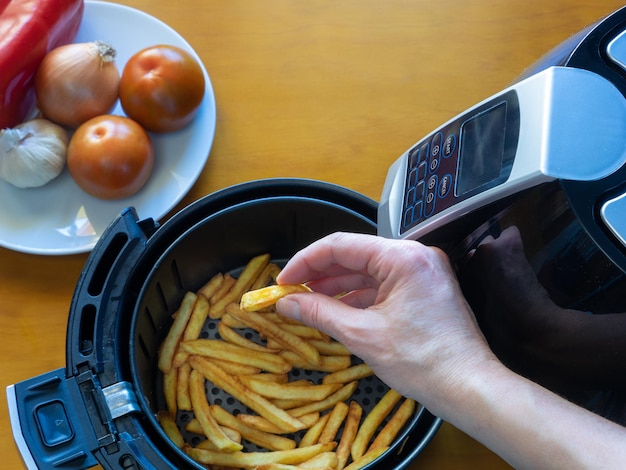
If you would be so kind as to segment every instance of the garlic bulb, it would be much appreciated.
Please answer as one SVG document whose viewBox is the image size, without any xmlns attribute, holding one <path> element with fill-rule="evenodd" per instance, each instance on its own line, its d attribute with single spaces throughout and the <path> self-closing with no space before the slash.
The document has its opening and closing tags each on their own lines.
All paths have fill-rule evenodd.
<svg viewBox="0 0 626 470">
<path fill-rule="evenodd" d="M 69 138 L 67 131 L 63 128 L 45 119 L 34 119 L 18 125 L 13 128 L 0 131 L 0 178 L 5 180 L 17 187 L 24 188 L 38 187 L 44 185 L 59 175 L 65 166 L 66 158 L 66 151 Z"/>
</svg>

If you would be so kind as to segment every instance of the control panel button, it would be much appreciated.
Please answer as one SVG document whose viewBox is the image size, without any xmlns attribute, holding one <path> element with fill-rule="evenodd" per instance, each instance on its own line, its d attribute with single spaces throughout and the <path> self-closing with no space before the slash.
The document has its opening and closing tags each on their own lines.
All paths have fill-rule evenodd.
<svg viewBox="0 0 626 470">
<path fill-rule="evenodd" d="M 450 191 L 450 190 L 452 183 L 452 178 L 450 174 L 445 174 L 441 179 L 439 183 L 439 191 L 438 189 L 439 197 L 441 198 L 445 197 Z"/>
<path fill-rule="evenodd" d="M 438 179 L 436 175 L 434 175 L 429 178 L 427 188 L 429 193 L 430 192 L 434 192 L 434 190 L 437 185 L 437 179 Z"/>
<path fill-rule="evenodd" d="M 416 181 L 421 181 L 425 179 L 426 175 L 427 168 L 427 164 L 428 163 L 424 162 L 419 165 L 419 166 L 417 170 L 416 179 Z"/>
<path fill-rule="evenodd" d="M 410 206 L 405 210 L 404 215 L 403 225 L 406 227 L 411 226 L 411 225 L 413 221 L 413 206 Z"/>
<path fill-rule="evenodd" d="M 422 213 L 423 203 L 420 199 L 413 207 L 413 217 L 414 221 L 419 221 L 422 217 Z"/>
<path fill-rule="evenodd" d="M 409 158 L 409 164 L 410 168 L 416 168 L 420 162 L 421 158 L 423 158 L 421 155 L 418 147 L 415 147 L 409 151 L 408 160 Z"/>
<path fill-rule="evenodd" d="M 423 143 L 421 147 L 420 148 L 421 161 L 428 159 L 430 154 L 430 142 L 426 141 L 428 142 Z"/>
<path fill-rule="evenodd" d="M 439 132 L 433 137 L 432 141 L 431 154 L 431 158 L 439 158 L 441 150 L 442 140 L 443 138 L 442 133 Z"/>
<path fill-rule="evenodd" d="M 443 137 L 442 133 L 438 132 L 432 139 L 430 155 L 429 167 L 430 173 L 435 173 L 439 167 L 440 160 L 441 156 L 441 150 Z"/>
<path fill-rule="evenodd" d="M 452 134 L 448 136 L 444 142 L 443 147 L 443 157 L 445 158 L 449 158 L 453 153 L 456 148 L 456 143 L 457 139 L 455 134 Z"/>
<path fill-rule="evenodd" d="M 440 160 L 438 159 L 440 158 L 432 158 L 430 162 L 430 164 L 429 169 L 431 173 L 435 173 L 439 167 Z"/>
<path fill-rule="evenodd" d="M 408 181 L 408 186 L 411 187 L 415 186 L 418 180 L 419 180 L 418 175 L 418 170 L 416 169 L 412 169 L 409 174 Z"/>
<path fill-rule="evenodd" d="M 426 187 L 426 191 L 424 211 L 424 216 L 429 217 L 433 214 L 435 207 L 437 187 L 438 185 L 438 179 L 437 175 L 432 175 L 428 180 Z"/>
<path fill-rule="evenodd" d="M 416 185 L 415 189 L 416 199 L 422 199 L 424 195 L 425 185 L 424 181 L 421 181 Z"/>
<path fill-rule="evenodd" d="M 410 188 L 407 193 L 405 202 L 405 206 L 408 207 L 414 205 L 417 200 L 416 193 L 416 189 L 414 188 Z"/>
</svg>

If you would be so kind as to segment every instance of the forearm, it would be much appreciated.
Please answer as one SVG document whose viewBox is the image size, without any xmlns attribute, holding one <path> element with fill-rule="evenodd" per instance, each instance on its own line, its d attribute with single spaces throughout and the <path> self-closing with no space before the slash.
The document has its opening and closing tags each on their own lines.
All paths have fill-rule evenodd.
<svg viewBox="0 0 626 470">
<path fill-rule="evenodd" d="M 494 363 L 469 376 L 461 382 L 457 389 L 445 392 L 446 396 L 439 398 L 431 411 L 486 445 L 516 468 L 568 469 L 605 468 L 626 468 L 626 429 L 568 402 L 534 383 L 512 372 L 501 365 Z"/>
</svg>

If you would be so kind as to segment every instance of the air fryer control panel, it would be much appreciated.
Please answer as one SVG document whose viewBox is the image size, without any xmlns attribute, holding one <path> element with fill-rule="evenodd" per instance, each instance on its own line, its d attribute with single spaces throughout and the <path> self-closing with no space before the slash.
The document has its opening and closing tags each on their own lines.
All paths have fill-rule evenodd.
<svg viewBox="0 0 626 470">
<path fill-rule="evenodd" d="M 381 197 L 378 214 L 378 234 L 388 238 L 417 239 L 451 222 L 525 190 L 556 179 L 581 182 L 598 181 L 614 173 L 626 163 L 626 102 L 623 95 L 611 82 L 600 75 L 584 69 L 557 66 L 548 68 L 517 83 L 485 100 L 444 124 L 404 152 L 389 169 Z"/>
<path fill-rule="evenodd" d="M 519 106 L 517 96 L 513 90 L 484 104 L 478 109 L 454 120 L 419 142 L 407 152 L 407 161 L 405 191 L 402 210 L 400 233 L 403 233 L 426 219 L 479 192 L 503 183 L 509 176 L 514 158 L 519 128 Z"/>
</svg>

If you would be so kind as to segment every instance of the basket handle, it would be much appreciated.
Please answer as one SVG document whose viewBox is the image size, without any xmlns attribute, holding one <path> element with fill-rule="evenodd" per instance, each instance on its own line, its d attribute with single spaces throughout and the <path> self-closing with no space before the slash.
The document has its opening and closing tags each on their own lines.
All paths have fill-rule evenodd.
<svg viewBox="0 0 626 470">
<path fill-rule="evenodd" d="M 90 450 L 98 447 L 97 439 L 87 418 L 87 414 L 77 383 L 73 378 L 66 379 L 64 369 L 58 369 L 7 387 L 6 393 L 11 424 L 15 441 L 26 468 L 35 470 L 44 468 L 83 469 L 93 467 L 98 463 Z"/>
</svg>

